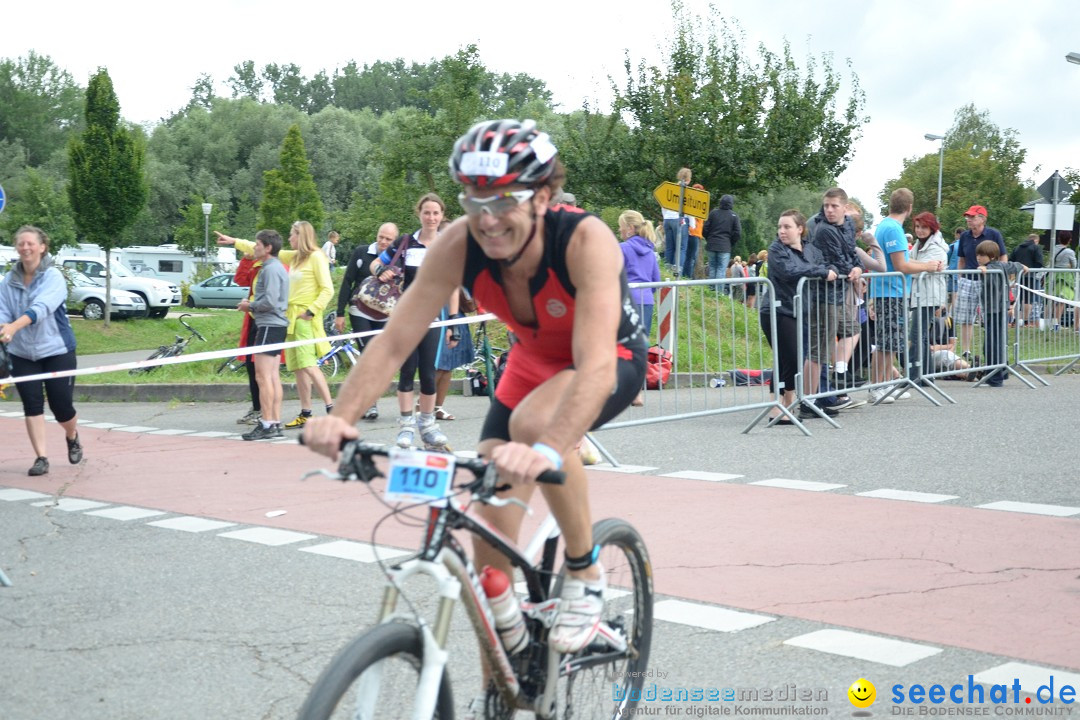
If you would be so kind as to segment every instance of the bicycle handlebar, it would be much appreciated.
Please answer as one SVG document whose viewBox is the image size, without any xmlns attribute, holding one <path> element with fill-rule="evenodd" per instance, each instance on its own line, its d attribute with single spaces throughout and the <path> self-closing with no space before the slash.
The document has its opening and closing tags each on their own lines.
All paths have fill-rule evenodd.
<svg viewBox="0 0 1080 720">
<path fill-rule="evenodd" d="M 374 479 L 383 475 L 374 464 L 373 456 L 388 456 L 393 446 L 365 442 L 361 440 L 343 440 L 341 444 L 342 453 L 338 471 L 340 479 L 344 481 L 355 480 L 370 482 Z M 482 498 L 491 497 L 495 492 L 508 488 L 508 485 L 495 486 L 498 478 L 494 463 L 483 459 L 455 457 L 456 466 L 467 470 L 474 476 L 475 480 L 460 487 L 464 490 L 478 494 Z M 558 470 L 549 470 L 542 473 L 536 478 L 536 482 L 555 485 L 565 485 L 566 473 Z M 303 435 L 298 438 L 303 445 Z"/>
<path fill-rule="evenodd" d="M 184 313 L 179 316 L 178 319 L 181 324 L 193 334 L 201 341 L 206 342 L 205 336 L 203 336 L 186 322 L 185 322 L 184 318 L 191 317 L 191 313 Z"/>
</svg>

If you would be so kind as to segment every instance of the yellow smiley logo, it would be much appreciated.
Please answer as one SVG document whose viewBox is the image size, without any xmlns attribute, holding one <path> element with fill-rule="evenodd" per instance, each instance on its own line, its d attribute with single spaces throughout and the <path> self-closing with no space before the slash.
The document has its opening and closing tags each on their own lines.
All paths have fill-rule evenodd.
<svg viewBox="0 0 1080 720">
<path fill-rule="evenodd" d="M 873 704 L 876 699 L 876 689 L 874 685 L 864 678 L 860 678 L 851 685 L 848 690 L 848 698 L 852 705 L 858 708 L 866 708 Z"/>
</svg>

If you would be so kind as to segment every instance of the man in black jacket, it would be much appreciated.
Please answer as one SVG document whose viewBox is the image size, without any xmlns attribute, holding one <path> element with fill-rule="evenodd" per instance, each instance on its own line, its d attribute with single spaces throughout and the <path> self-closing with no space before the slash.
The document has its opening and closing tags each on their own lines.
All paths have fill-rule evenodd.
<svg viewBox="0 0 1080 720">
<path fill-rule="evenodd" d="M 1023 312 L 1017 320 L 1017 325 L 1021 326 L 1025 323 L 1032 321 L 1031 314 L 1034 297 L 1031 290 L 1042 290 L 1041 274 L 1031 272 L 1031 270 L 1044 268 L 1043 248 L 1039 245 L 1039 235 L 1031 234 L 1014 250 L 1013 260 L 1020 263 L 1029 270 L 1021 274 L 1019 279 L 1020 291 L 1020 301 L 1023 306 Z"/>
<path fill-rule="evenodd" d="M 717 208 L 711 211 L 704 225 L 703 232 L 708 262 L 708 277 L 712 279 L 725 279 L 732 249 L 741 239 L 741 223 L 737 214 L 732 210 L 734 199 L 732 195 L 726 194 L 721 197 Z M 724 294 L 729 294 L 728 288 L 724 285 L 723 290 Z"/>
</svg>

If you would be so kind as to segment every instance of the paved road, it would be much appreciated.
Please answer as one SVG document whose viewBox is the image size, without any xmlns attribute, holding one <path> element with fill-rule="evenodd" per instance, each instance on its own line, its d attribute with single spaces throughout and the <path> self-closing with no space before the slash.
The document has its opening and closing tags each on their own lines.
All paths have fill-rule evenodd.
<svg viewBox="0 0 1080 720">
<path fill-rule="evenodd" d="M 789 427 L 740 435 L 749 415 L 727 415 L 600 433 L 598 437 L 620 462 L 650 468 L 631 474 L 591 470 L 594 514 L 624 516 L 641 529 L 650 547 L 660 602 L 651 668 L 660 687 L 821 688 L 830 699 L 811 704 L 832 714 L 850 714 L 845 688 L 860 676 L 875 682 L 881 699 L 871 710 L 887 715 L 892 685 L 1013 681 L 1032 691 L 1049 678 L 1080 687 L 1080 492 L 1073 457 L 1061 433 L 1080 395 L 1080 378 L 1063 378 L 1035 392 L 1014 383 L 1000 391 L 949 385 L 960 404 L 936 409 L 919 399 L 846 413 L 841 431 L 821 425 L 809 439 Z M 293 444 L 258 445 L 205 435 L 236 433 L 242 403 L 166 404 L 83 404 L 87 461 L 76 469 L 58 464 L 45 480 L 25 477 L 29 454 L 18 417 L 0 417 L 8 441 L 0 450 L 0 556 L 0 564 L 15 585 L 0 591 L 0 665 L 5 669 L 0 718 L 292 718 L 307 688 L 335 650 L 373 618 L 380 573 L 373 563 L 321 554 L 364 549 L 382 512 L 366 487 L 297 478 L 320 463 Z M 453 681 L 461 705 L 478 685 L 466 622 L 459 618 L 453 637 Z M 483 399 L 453 398 L 450 405 L 461 419 L 444 425 L 459 449 L 469 449 L 484 411 Z M 417 528 L 387 523 L 374 538 L 379 548 L 415 548 Z M 372 440 L 392 439 L 393 421 L 369 423 Z M 721 703 L 674 703 L 680 715 L 717 709 Z M 392 418 L 394 401 L 386 399 L 381 411 Z M 210 520 L 230 526 L 186 525 Z"/>
</svg>

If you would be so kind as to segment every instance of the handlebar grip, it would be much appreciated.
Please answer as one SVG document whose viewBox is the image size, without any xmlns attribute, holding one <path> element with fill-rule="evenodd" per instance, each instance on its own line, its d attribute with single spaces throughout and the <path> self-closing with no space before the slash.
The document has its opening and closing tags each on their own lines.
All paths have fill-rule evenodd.
<svg viewBox="0 0 1080 720">
<path fill-rule="evenodd" d="M 543 471 L 536 479 L 536 482 L 554 485 L 565 485 L 566 473 L 562 471 L 553 470 Z"/>
</svg>

